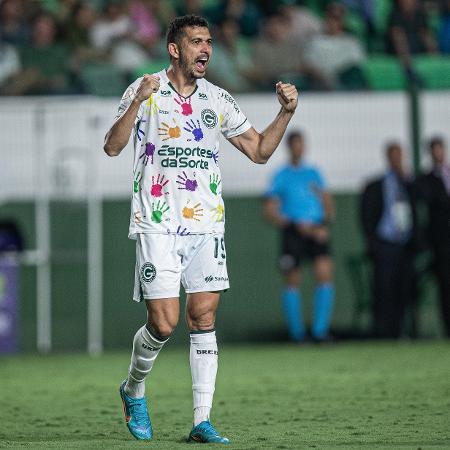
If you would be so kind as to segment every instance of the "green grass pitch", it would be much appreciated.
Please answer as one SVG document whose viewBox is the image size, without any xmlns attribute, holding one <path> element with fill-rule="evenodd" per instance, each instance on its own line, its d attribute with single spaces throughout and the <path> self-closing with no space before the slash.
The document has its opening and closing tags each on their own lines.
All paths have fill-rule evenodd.
<svg viewBox="0 0 450 450">
<path fill-rule="evenodd" d="M 450 449 L 450 345 L 443 342 L 387 343 L 361 343 L 303 347 L 291 345 L 223 346 L 220 353 L 219 370 L 212 420 L 218 430 L 231 439 L 230 449 L 446 449 Z M 118 387 L 126 372 L 129 359 L 129 353 L 109 353 L 97 359 L 78 354 L 46 356 L 19 356 L 0 359 L 1 400 L 0 447 L 40 449 L 130 449 L 134 448 L 179 449 L 197 447 L 202 444 L 185 444 L 191 422 L 191 387 L 187 348 L 173 348 L 169 344 L 161 354 L 146 384 L 155 436 L 151 443 L 135 441 L 129 434 L 124 423 Z"/>
</svg>

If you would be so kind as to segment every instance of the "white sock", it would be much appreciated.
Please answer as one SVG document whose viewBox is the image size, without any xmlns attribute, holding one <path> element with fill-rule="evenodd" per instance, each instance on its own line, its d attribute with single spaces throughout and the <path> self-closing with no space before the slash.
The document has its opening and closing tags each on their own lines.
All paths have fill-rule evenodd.
<svg viewBox="0 0 450 450">
<path fill-rule="evenodd" d="M 145 325 L 137 331 L 134 337 L 133 344 L 133 348 L 127 381 L 127 382 L 124 388 L 126 394 L 134 398 L 140 398 L 144 396 L 145 392 L 145 378 L 151 370 L 155 360 L 159 352 L 168 339 L 155 338 Z"/>
<path fill-rule="evenodd" d="M 196 333 L 191 331 L 190 338 L 190 361 L 192 380 L 194 415 L 194 426 L 198 425 L 201 421 L 209 420 L 210 411 L 212 406 L 214 390 L 215 390 L 215 382 L 218 366 L 218 350 L 215 332 L 213 329 L 212 331 Z"/>
</svg>

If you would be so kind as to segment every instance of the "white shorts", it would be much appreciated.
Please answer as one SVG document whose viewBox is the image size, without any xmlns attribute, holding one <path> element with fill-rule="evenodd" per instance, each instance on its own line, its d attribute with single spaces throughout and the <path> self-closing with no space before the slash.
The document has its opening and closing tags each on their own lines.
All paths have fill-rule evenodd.
<svg viewBox="0 0 450 450">
<path fill-rule="evenodd" d="M 224 234 L 207 234 L 183 236 L 171 234 L 149 234 L 139 233 L 136 240 L 136 257 L 135 282 L 133 299 L 137 301 L 166 298 L 179 298 L 180 282 L 182 283 L 186 293 L 221 291 L 229 288 L 224 239 Z"/>
</svg>

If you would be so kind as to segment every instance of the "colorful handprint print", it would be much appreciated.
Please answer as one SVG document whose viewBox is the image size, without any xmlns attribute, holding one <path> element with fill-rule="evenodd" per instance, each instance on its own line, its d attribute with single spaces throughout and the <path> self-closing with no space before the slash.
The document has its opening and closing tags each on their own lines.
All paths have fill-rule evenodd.
<svg viewBox="0 0 450 450">
<path fill-rule="evenodd" d="M 156 223 L 161 223 L 163 214 L 167 212 L 170 208 L 166 203 L 162 201 L 158 201 L 158 202 L 152 204 L 152 213 L 151 220 Z"/>
<path fill-rule="evenodd" d="M 142 175 L 140 171 L 136 173 L 136 171 L 134 171 L 133 187 L 133 191 L 134 193 L 138 193 L 141 189 L 140 182 L 142 178 Z"/>
<path fill-rule="evenodd" d="M 221 180 L 218 174 L 214 174 L 210 175 L 210 182 L 209 186 L 211 191 L 214 195 L 217 195 L 218 194 L 217 190 L 221 182 Z"/>
<path fill-rule="evenodd" d="M 219 202 L 218 206 L 215 208 L 211 209 L 211 210 L 213 213 L 212 217 L 216 222 L 220 222 L 224 221 L 224 211 L 225 209 L 223 205 Z"/>
<path fill-rule="evenodd" d="M 197 120 L 197 126 L 195 123 L 193 119 L 190 119 L 192 120 L 186 122 L 186 126 L 183 129 L 191 133 L 192 133 L 194 140 L 198 142 L 199 141 L 203 139 L 204 135 L 202 130 L 200 124 L 199 120 Z M 188 139 L 189 142 L 193 139 Z"/>
<path fill-rule="evenodd" d="M 197 181 L 195 178 L 195 173 L 193 174 L 194 178 L 190 179 L 186 173 L 187 172 L 183 171 L 183 176 L 179 175 L 177 176 L 178 180 L 176 181 L 178 185 L 179 183 L 178 189 L 181 190 L 194 191 L 197 189 L 198 185 Z"/>
<path fill-rule="evenodd" d="M 156 148 L 154 144 L 150 142 L 146 143 L 144 152 L 140 155 L 139 159 L 143 158 L 143 164 L 146 166 L 148 163 L 148 161 L 151 157 L 151 164 L 153 164 L 153 160 L 155 149 Z"/>
<path fill-rule="evenodd" d="M 175 111 L 179 113 L 180 113 L 185 116 L 187 116 L 191 115 L 193 111 L 191 103 L 191 97 L 187 98 L 187 99 L 180 96 L 178 96 L 178 99 L 174 97 L 175 102 L 180 106 L 181 106 L 181 111 L 177 110 Z"/>
<path fill-rule="evenodd" d="M 180 127 L 176 124 L 175 119 L 173 119 L 174 126 L 170 127 L 167 123 L 163 122 L 161 122 L 162 128 L 158 128 L 159 132 L 160 131 L 159 135 L 164 137 L 162 140 L 163 142 L 172 138 L 179 138 L 181 135 L 181 131 Z"/>
<path fill-rule="evenodd" d="M 163 188 L 169 183 L 169 180 L 164 178 L 166 177 L 162 174 L 158 174 L 156 178 L 152 175 L 151 195 L 155 197 L 160 197 L 164 194 L 165 195 L 169 193 L 167 192 L 163 192 Z"/>
<path fill-rule="evenodd" d="M 202 217 L 203 215 L 203 209 L 200 202 L 195 205 L 192 207 L 189 206 L 190 201 L 189 199 L 184 208 L 183 207 L 182 213 L 183 217 L 187 219 L 192 219 L 197 221 L 201 220 L 197 217 Z"/>
</svg>

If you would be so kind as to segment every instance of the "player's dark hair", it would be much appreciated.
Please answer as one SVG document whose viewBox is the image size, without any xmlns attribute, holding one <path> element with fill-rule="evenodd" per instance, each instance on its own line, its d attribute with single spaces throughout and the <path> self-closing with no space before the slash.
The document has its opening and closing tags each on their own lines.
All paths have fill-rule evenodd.
<svg viewBox="0 0 450 450">
<path fill-rule="evenodd" d="M 304 139 L 304 136 L 302 132 L 298 130 L 297 130 L 289 133 L 287 137 L 287 142 L 289 146 L 290 147 L 295 139 L 299 138 L 300 139 Z"/>
<path fill-rule="evenodd" d="M 200 16 L 194 15 L 184 15 L 186 16 L 175 17 L 169 25 L 167 32 L 166 40 L 167 46 L 170 43 L 174 43 L 179 46 L 184 33 L 184 29 L 187 27 L 202 27 L 209 28 L 209 25 L 206 19 Z"/>
<path fill-rule="evenodd" d="M 440 136 L 433 136 L 429 141 L 428 146 L 429 150 L 433 150 L 435 146 L 444 146 L 444 139 Z"/>
</svg>

